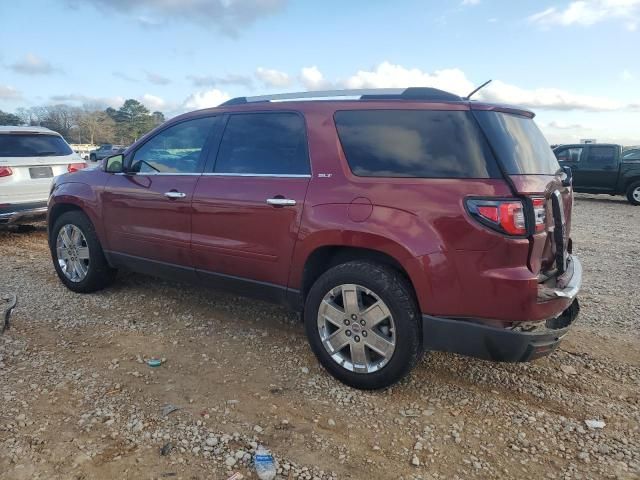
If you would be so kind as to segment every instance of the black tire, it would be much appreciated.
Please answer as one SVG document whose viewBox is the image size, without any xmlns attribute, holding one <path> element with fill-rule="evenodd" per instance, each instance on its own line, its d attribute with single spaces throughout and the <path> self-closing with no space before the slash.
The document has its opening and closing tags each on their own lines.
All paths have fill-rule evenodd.
<svg viewBox="0 0 640 480">
<path fill-rule="evenodd" d="M 330 374 L 342 382 L 354 388 L 369 390 L 385 388 L 397 382 L 411 371 L 423 354 L 419 321 L 419 310 L 411 288 L 406 279 L 393 269 L 384 265 L 363 261 L 353 261 L 336 266 L 326 272 L 314 283 L 306 298 L 304 312 L 304 321 L 306 333 L 312 349 L 319 361 Z M 335 361 L 324 347 L 318 327 L 318 316 L 320 305 L 324 298 L 332 289 L 344 284 L 354 284 L 364 287 L 377 295 L 387 306 L 395 324 L 395 349 L 387 363 L 378 370 L 370 373 L 362 373 L 351 371 Z"/>
<path fill-rule="evenodd" d="M 78 210 L 63 213 L 57 218 L 51 230 L 49 243 L 54 267 L 62 283 L 71 290 L 78 293 L 91 293 L 102 289 L 110 285 L 115 278 L 118 271 L 110 267 L 106 259 L 92 223 L 85 213 Z M 73 281 L 65 275 L 59 263 L 56 248 L 56 243 L 60 230 L 66 225 L 72 225 L 80 229 L 86 240 L 86 245 L 89 249 L 89 260 L 88 271 L 85 277 L 79 281 Z"/>
<path fill-rule="evenodd" d="M 633 205 L 640 205 L 640 199 L 634 197 L 634 193 L 636 190 L 640 190 L 640 181 L 638 182 L 632 183 L 628 188 L 626 194 L 628 201 Z"/>
</svg>

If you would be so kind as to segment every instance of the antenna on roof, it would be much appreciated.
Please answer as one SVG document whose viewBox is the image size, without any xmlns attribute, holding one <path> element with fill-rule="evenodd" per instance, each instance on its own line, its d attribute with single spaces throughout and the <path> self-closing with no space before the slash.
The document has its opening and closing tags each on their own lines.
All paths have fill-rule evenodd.
<svg viewBox="0 0 640 480">
<path fill-rule="evenodd" d="M 493 81 L 490 79 L 476 88 L 464 98 L 467 100 L 471 100 L 469 99 L 476 93 L 487 85 Z"/>
</svg>

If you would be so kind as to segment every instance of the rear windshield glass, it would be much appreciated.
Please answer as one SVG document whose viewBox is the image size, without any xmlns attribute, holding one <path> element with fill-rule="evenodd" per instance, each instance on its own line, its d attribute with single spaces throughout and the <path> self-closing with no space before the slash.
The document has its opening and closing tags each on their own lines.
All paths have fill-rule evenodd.
<svg viewBox="0 0 640 480">
<path fill-rule="evenodd" d="M 351 170 L 356 176 L 373 177 L 463 178 L 495 178 L 499 176 L 499 171 L 488 146 L 470 112 L 463 111 L 391 110 L 336 111 L 335 121 L 341 143 Z"/>
<path fill-rule="evenodd" d="M 73 153 L 68 144 L 59 135 L 37 134 L 21 134 L 0 134 L 0 157 L 33 157 L 56 156 L 65 156 Z"/>
<path fill-rule="evenodd" d="M 507 174 L 541 174 L 554 175 L 560 168 L 557 159 L 542 133 L 532 119 L 518 115 L 492 111 L 473 111 Z"/>
</svg>

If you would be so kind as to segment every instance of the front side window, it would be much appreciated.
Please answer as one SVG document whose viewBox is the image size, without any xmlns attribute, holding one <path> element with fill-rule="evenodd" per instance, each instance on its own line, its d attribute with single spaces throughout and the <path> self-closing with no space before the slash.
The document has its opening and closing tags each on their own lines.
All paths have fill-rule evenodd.
<svg viewBox="0 0 640 480">
<path fill-rule="evenodd" d="M 473 117 L 466 111 L 393 110 L 336 111 L 334 118 L 341 144 L 351 171 L 357 176 L 368 177 L 462 178 L 494 178 L 500 175 L 494 158 Z"/>
<path fill-rule="evenodd" d="M 230 116 L 223 135 L 215 165 L 214 172 L 223 174 L 268 175 L 307 175 L 310 171 L 304 121 L 298 114 L 286 112 L 271 113 L 239 114 Z"/>
<path fill-rule="evenodd" d="M 0 134 L 0 157 L 35 157 L 64 156 L 72 154 L 72 150 L 62 137 L 57 135 L 28 133 L 11 133 L 7 134 Z"/>
<path fill-rule="evenodd" d="M 217 117 L 204 117 L 179 123 L 164 130 L 141 146 L 134 154 L 130 167 L 133 172 L 149 174 L 160 173 L 200 173 L 202 169 L 201 153 L 214 127 Z"/>
<path fill-rule="evenodd" d="M 589 147 L 588 164 L 595 166 L 610 166 L 615 164 L 616 154 L 615 147 L 606 146 L 596 147 Z"/>
<path fill-rule="evenodd" d="M 630 150 L 623 155 L 623 159 L 626 160 L 640 160 L 640 150 Z"/>
<path fill-rule="evenodd" d="M 583 151 L 583 147 L 571 147 L 569 148 L 560 149 L 555 152 L 556 158 L 561 162 L 567 162 L 576 163 L 580 162 L 582 155 Z"/>
</svg>

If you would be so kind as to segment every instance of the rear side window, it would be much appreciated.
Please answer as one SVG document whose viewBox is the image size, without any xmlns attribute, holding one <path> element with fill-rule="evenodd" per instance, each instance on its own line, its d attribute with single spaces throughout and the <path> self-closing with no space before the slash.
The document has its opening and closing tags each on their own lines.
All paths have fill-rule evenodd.
<svg viewBox="0 0 640 480">
<path fill-rule="evenodd" d="M 494 178 L 499 176 L 497 165 L 475 121 L 468 111 L 390 110 L 361 110 L 357 111 L 340 111 L 335 113 L 335 121 L 339 137 L 351 171 L 357 176 L 370 177 L 464 178 Z"/>
<path fill-rule="evenodd" d="M 299 114 L 284 112 L 272 113 L 238 114 L 230 116 L 222 138 L 214 170 L 216 173 L 258 175 L 304 175 L 310 172 L 304 121 Z"/>
<path fill-rule="evenodd" d="M 595 166 L 610 166 L 616 164 L 616 152 L 615 147 L 607 146 L 603 146 L 597 147 L 591 146 L 590 148 L 589 146 L 588 164 Z"/>
<path fill-rule="evenodd" d="M 73 153 L 71 149 L 64 139 L 57 135 L 41 134 L 35 134 L 12 133 L 8 134 L 0 134 L 0 157 L 32 157 L 65 156 Z"/>
<path fill-rule="evenodd" d="M 515 175 L 522 174 L 535 174 L 554 175 L 560 168 L 556 158 L 544 136 L 535 123 L 533 119 L 518 115 L 493 111 L 473 111 L 497 156 L 507 174 Z"/>
</svg>

